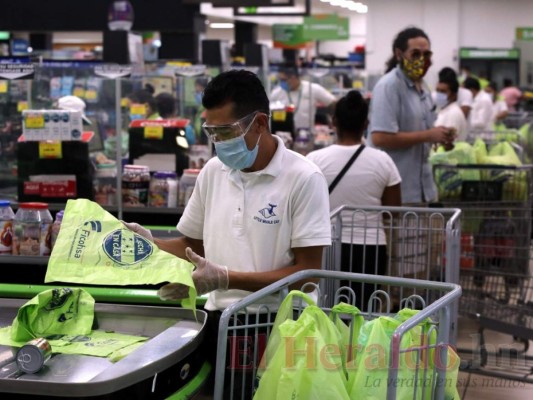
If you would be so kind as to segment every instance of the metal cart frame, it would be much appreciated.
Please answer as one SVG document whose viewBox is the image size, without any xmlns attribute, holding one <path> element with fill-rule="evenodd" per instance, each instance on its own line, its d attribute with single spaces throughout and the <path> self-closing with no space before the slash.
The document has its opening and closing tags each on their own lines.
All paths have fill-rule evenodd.
<svg viewBox="0 0 533 400">
<path fill-rule="evenodd" d="M 533 166 L 465 165 L 434 165 L 434 173 L 440 170 L 441 176 L 447 174 L 457 180 L 457 191 L 440 193 L 444 205 L 462 208 L 462 245 L 461 260 L 469 262 L 461 262 L 460 281 L 463 291 L 458 312 L 464 317 L 475 320 L 480 328 L 476 343 L 469 349 L 460 349 L 461 356 L 471 356 L 464 368 L 479 374 L 533 383 L 533 357 L 526 354 L 533 336 L 533 279 L 531 271 L 532 250 L 531 246 L 533 185 Z M 492 348 L 486 343 L 484 329 L 510 335 L 514 340 L 522 343 L 522 348 L 518 348 L 516 343 L 502 345 L 498 348 Z"/>
<path fill-rule="evenodd" d="M 447 346 L 449 342 L 451 308 L 461 295 L 461 289 L 457 284 L 435 282 L 412 279 L 369 275 L 320 270 L 304 270 L 291 275 L 252 294 L 225 309 L 220 320 L 216 364 L 214 398 L 220 400 L 224 391 L 226 372 L 226 357 L 228 353 L 228 338 L 233 337 L 257 337 L 258 328 L 266 328 L 269 336 L 275 317 L 269 318 L 263 323 L 248 322 L 252 317 L 262 313 L 272 316 L 275 311 L 269 306 L 261 306 L 266 302 L 271 304 L 272 298 L 277 298 L 278 306 L 289 291 L 289 287 L 302 282 L 319 279 L 318 292 L 321 300 L 320 289 L 330 280 L 344 280 L 356 282 L 377 284 L 386 287 L 410 288 L 432 292 L 432 304 L 426 304 L 422 296 L 414 295 L 400 303 L 415 308 L 416 303 L 422 305 L 423 310 L 400 325 L 394 332 L 391 342 L 388 376 L 387 399 L 392 400 L 396 398 L 397 385 L 398 369 L 393 366 L 399 366 L 400 354 L 406 351 L 399 348 L 403 335 L 429 317 L 438 321 L 435 327 L 437 334 L 436 347 L 426 344 L 425 349 L 432 348 L 439 351 L 441 366 L 435 366 L 432 372 L 436 376 L 432 399 L 443 400 L 446 381 L 446 367 L 442 368 L 447 363 Z M 369 302 L 369 311 L 363 314 L 368 320 L 380 315 L 391 313 L 391 298 L 383 289 L 374 294 L 381 297 L 381 310 L 375 311 Z M 255 348 L 251 365 L 253 377 L 247 385 L 254 387 L 258 361 L 262 358 Z M 234 369 L 230 369 L 228 382 L 232 399 L 239 398 L 233 388 L 235 379 Z M 336 301 L 349 302 L 350 296 L 345 295 L 341 287 L 336 294 Z M 236 325 L 237 317 L 244 317 L 245 324 Z M 320 302 L 316 303 L 326 311 L 330 310 Z M 296 309 L 301 311 L 302 304 Z"/>
</svg>

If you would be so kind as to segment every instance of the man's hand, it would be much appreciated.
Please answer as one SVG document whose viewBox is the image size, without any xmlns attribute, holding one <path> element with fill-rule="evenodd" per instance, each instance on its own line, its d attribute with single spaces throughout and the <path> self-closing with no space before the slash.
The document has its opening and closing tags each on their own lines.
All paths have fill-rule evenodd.
<svg viewBox="0 0 533 400">
<path fill-rule="evenodd" d="M 150 230 L 147 229 L 136 223 L 129 223 L 121 220 L 122 223 L 130 230 L 134 232 L 152 242 L 154 241 L 153 237 Z"/>
<path fill-rule="evenodd" d="M 195 265 L 195 269 L 192 276 L 198 296 L 218 289 L 228 289 L 228 271 L 227 267 L 215 264 L 198 255 L 190 247 L 186 247 L 186 254 L 191 263 Z M 185 285 L 177 283 L 170 283 L 160 288 L 158 292 L 159 297 L 163 300 L 173 300 L 182 299 L 188 297 L 188 293 L 189 287 Z"/>
<path fill-rule="evenodd" d="M 429 137 L 428 141 L 432 143 L 449 143 L 454 141 L 454 135 L 453 130 L 454 129 L 442 126 L 438 126 L 433 128 L 429 130 Z"/>
</svg>

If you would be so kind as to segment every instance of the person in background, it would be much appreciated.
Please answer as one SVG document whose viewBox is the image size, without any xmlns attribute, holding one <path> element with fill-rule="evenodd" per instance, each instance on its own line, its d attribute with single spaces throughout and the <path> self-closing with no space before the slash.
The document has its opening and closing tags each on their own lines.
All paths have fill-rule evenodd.
<svg viewBox="0 0 533 400">
<path fill-rule="evenodd" d="M 272 90 L 270 97 L 271 102 L 278 101 L 286 105 L 292 105 L 295 107 L 294 114 L 294 126 L 296 130 L 301 129 L 311 130 L 313 125 L 317 107 L 318 105 L 327 106 L 332 106 L 335 101 L 335 96 L 327 90 L 317 83 L 313 83 L 300 79 L 298 68 L 294 66 L 287 65 L 279 69 L 278 75 L 279 85 Z"/>
<path fill-rule="evenodd" d="M 201 126 L 205 119 L 205 109 L 202 104 L 203 93 L 208 82 L 208 78 L 204 77 L 200 77 L 195 79 L 194 88 L 195 86 L 195 94 L 194 92 L 195 102 L 197 107 L 194 118 L 194 126 L 195 132 L 197 136 L 196 141 L 198 143 L 207 144 L 207 137 L 202 134 L 202 130 Z"/>
<path fill-rule="evenodd" d="M 457 94 L 457 103 L 463 112 L 464 116 L 468 121 L 470 111 L 472 107 L 473 101 L 473 97 L 471 92 L 463 87 L 459 86 Z M 459 81 L 456 73 L 451 67 L 445 67 L 440 70 L 438 75 L 439 81 L 453 81 L 451 80 Z"/>
<path fill-rule="evenodd" d="M 523 95 L 522 91 L 518 87 L 514 86 L 511 79 L 505 78 L 503 84 L 504 88 L 500 92 L 500 96 L 502 96 L 507 105 L 509 112 L 517 112 Z"/>
<path fill-rule="evenodd" d="M 439 74 L 439 81 L 436 87 L 436 95 L 435 102 L 439 111 L 435 122 L 435 126 L 443 126 L 454 129 L 455 131 L 456 140 L 465 140 L 468 134 L 468 128 L 467 121 L 464 114 L 457 101 L 459 88 L 459 84 L 456 78 L 452 77 L 455 75 L 443 75 Z"/>
<path fill-rule="evenodd" d="M 377 149 L 365 148 L 361 141 L 368 122 L 368 104 L 358 91 L 352 90 L 338 101 L 334 111 L 333 122 L 338 138 L 337 143 L 322 149 L 311 152 L 306 156 L 322 170 L 330 187 L 341 171 L 354 154 L 359 151 L 359 155 L 338 183 L 330 193 L 330 207 L 332 211 L 343 205 L 355 207 L 374 206 L 401 206 L 400 174 L 393 161 L 387 153 Z M 353 220 L 353 228 L 343 233 L 342 244 L 341 264 L 342 271 L 385 275 L 387 264 L 387 250 L 385 232 L 381 229 L 377 229 L 380 223 L 377 215 L 358 213 Z M 365 311 L 370 296 L 375 289 L 374 285 L 351 284 L 352 289 L 356 292 L 356 306 Z"/>
<path fill-rule="evenodd" d="M 492 101 L 493 112 L 492 113 L 492 123 L 495 125 L 503 122 L 503 120 L 507 117 L 508 113 L 508 107 L 505 101 L 498 93 L 497 86 L 495 82 L 491 82 L 484 88 L 485 92 L 489 95 Z"/>
<path fill-rule="evenodd" d="M 179 118 L 176 113 L 176 102 L 174 97 L 171 93 L 162 92 L 155 97 L 157 110 L 158 113 L 162 119 L 174 119 Z M 185 127 L 185 134 L 188 145 L 192 145 L 195 144 L 195 135 L 194 130 L 190 123 Z"/>
<path fill-rule="evenodd" d="M 486 92 L 482 90 L 479 81 L 474 78 L 467 78 L 462 85 L 466 88 L 471 91 L 474 99 L 473 105 L 469 121 L 470 123 L 470 130 L 479 132 L 480 131 L 492 131 L 492 121 L 493 107 L 491 98 Z"/>
<path fill-rule="evenodd" d="M 392 47 L 392 56 L 387 64 L 387 72 L 377 83 L 372 94 L 368 145 L 383 149 L 390 155 L 399 170 L 402 181 L 402 204 L 424 204 L 436 200 L 437 192 L 428 158 L 433 143 L 448 143 L 453 141 L 453 133 L 451 129 L 441 126 L 434 127 L 436 107 L 432 100 L 430 91 L 423 78 L 430 66 L 432 54 L 429 39 L 424 31 L 415 27 L 410 27 L 400 32 L 394 40 Z"/>
<path fill-rule="evenodd" d="M 146 88 L 137 91 L 133 93 L 130 97 L 131 104 L 137 104 L 144 105 L 145 109 L 144 115 L 139 116 L 143 119 L 159 119 L 161 118 L 157 111 L 157 104 L 152 92 Z M 151 87 L 148 84 L 147 87 Z"/>
</svg>

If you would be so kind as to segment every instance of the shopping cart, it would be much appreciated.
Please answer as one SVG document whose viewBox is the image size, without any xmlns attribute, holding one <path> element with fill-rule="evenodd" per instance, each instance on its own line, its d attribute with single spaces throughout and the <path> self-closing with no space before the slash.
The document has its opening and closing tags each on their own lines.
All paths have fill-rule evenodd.
<svg viewBox="0 0 533 400">
<path fill-rule="evenodd" d="M 324 253 L 323 269 L 337 271 L 393 276 L 452 283 L 459 283 L 460 215 L 460 209 L 409 207 L 358 207 L 342 206 L 331 212 L 332 244 Z M 375 285 L 351 285 L 360 299 L 355 304 L 367 303 L 369 295 L 379 288 Z M 451 325 L 451 342 L 456 343 L 457 304 L 452 308 Z M 333 286 L 339 282 L 331 281 L 325 292 L 327 296 L 326 304 L 330 306 L 338 287 Z M 416 290 L 399 288 L 398 298 L 404 298 L 411 294 L 417 294 Z M 431 303 L 432 299 L 425 298 L 426 303 Z"/>
<path fill-rule="evenodd" d="M 422 310 L 395 329 L 391 342 L 390 355 L 388 360 L 387 399 L 396 399 L 398 368 L 400 353 L 417 352 L 414 359 L 420 360 L 420 353 L 432 349 L 439 352 L 442 362 L 431 366 L 429 370 L 421 371 L 423 363 L 417 363 L 415 375 L 432 377 L 431 399 L 443 400 L 446 381 L 446 370 L 450 328 L 451 307 L 461 294 L 461 288 L 455 284 L 400 278 L 319 270 L 305 270 L 294 274 L 248 296 L 224 310 L 220 320 L 216 364 L 214 398 L 248 399 L 256 386 L 257 370 L 274 321 L 276 308 L 287 295 L 290 288 L 310 280 L 321 280 L 318 285 L 310 283 L 304 284 L 303 290 L 310 285 L 315 286 L 318 300 L 317 304 L 327 313 L 331 308 L 323 306 L 323 289 L 331 280 L 375 284 L 381 287 L 370 300 L 368 306 L 363 309 L 363 316 L 368 320 L 391 313 L 393 298 L 384 288 L 407 288 L 416 289 L 420 295 L 413 295 L 400 301 L 401 306 Z M 420 345 L 407 349 L 400 349 L 401 337 L 427 318 L 431 318 L 436 324 L 429 329 L 438 331 L 435 345 L 429 345 L 430 341 L 426 339 Z M 343 302 L 353 304 L 354 294 L 349 287 L 341 287 L 335 294 L 335 303 Z M 294 312 L 298 317 L 304 306 L 295 303 Z M 435 300 L 428 305 L 424 300 L 426 296 Z M 420 387 L 415 383 L 412 388 L 414 394 Z M 246 373 L 239 373 L 245 366 Z M 425 332 L 423 337 L 432 332 Z"/>
<path fill-rule="evenodd" d="M 529 165 L 519 167 L 486 165 L 434 165 L 435 177 L 446 177 L 453 181 L 454 190 L 447 190 L 443 182 L 439 185 L 441 201 L 448 207 L 458 207 L 462 209 L 461 225 L 462 229 L 461 242 L 460 283 L 463 289 L 459 312 L 462 316 L 476 320 L 479 325 L 477 340 L 472 349 L 461 349 L 461 356 L 470 355 L 469 365 L 474 371 L 488 375 L 533 382 L 533 360 L 525 354 L 533 337 L 533 283 L 531 275 L 531 211 L 533 166 Z M 493 349 L 487 348 L 484 330 L 490 330 L 510 335 L 518 342 Z"/>
</svg>

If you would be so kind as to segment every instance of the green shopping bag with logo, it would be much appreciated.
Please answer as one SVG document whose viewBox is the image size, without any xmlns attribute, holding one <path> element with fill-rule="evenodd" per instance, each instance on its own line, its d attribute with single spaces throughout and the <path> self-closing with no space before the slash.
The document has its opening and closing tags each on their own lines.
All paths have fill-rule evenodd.
<svg viewBox="0 0 533 400">
<path fill-rule="evenodd" d="M 346 389 L 347 380 L 343 368 L 341 352 L 342 341 L 340 333 L 322 309 L 316 306 L 310 297 L 300 291 L 292 291 L 281 304 L 261 363 L 261 367 L 258 371 L 259 385 L 254 396 L 254 400 L 297 399 L 313 399 L 320 400 L 328 398 L 342 399 L 349 399 Z M 308 305 L 303 311 L 297 320 L 293 320 L 293 301 L 298 298 L 304 300 Z"/>
<path fill-rule="evenodd" d="M 66 282 L 101 285 L 128 285 L 157 284 L 167 282 L 181 283 L 189 287 L 189 298 L 182 300 L 182 305 L 189 308 L 194 308 L 196 299 L 196 291 L 192 278 L 193 264 L 161 250 L 152 242 L 126 228 L 123 223 L 94 202 L 84 199 L 68 200 L 65 210 L 60 231 L 49 260 L 45 282 Z"/>
</svg>

